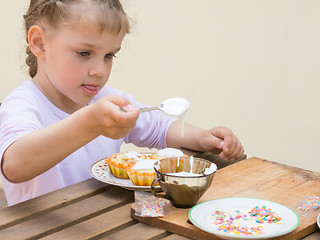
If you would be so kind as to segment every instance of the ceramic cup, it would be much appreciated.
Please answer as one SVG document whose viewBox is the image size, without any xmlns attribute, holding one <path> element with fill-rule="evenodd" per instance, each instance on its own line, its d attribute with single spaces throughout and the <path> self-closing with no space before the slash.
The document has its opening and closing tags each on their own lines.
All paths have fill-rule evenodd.
<svg viewBox="0 0 320 240">
<path fill-rule="evenodd" d="M 217 168 L 215 164 L 207 160 L 195 157 L 172 157 L 159 160 L 153 165 L 158 177 L 151 183 L 151 191 L 153 195 L 160 198 L 164 198 L 169 200 L 173 206 L 180 208 L 189 208 L 194 206 L 210 186 Z M 155 187 L 158 183 L 163 191 L 163 193 L 156 192 Z"/>
</svg>

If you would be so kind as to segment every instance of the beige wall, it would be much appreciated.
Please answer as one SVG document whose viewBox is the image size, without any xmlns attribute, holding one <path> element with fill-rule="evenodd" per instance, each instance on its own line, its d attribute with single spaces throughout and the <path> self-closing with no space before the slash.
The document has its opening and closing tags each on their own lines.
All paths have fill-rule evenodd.
<svg viewBox="0 0 320 240">
<path fill-rule="evenodd" d="M 124 7 L 134 21 L 131 34 L 126 37 L 122 50 L 115 61 L 113 72 L 109 84 L 133 95 L 140 101 L 147 104 L 156 105 L 167 98 L 179 96 L 189 99 L 191 107 L 186 117 L 187 122 L 207 128 L 219 125 L 229 126 L 241 139 L 249 157 L 255 156 L 320 172 L 319 154 L 320 120 L 319 102 L 320 74 L 320 1 L 316 0 L 240 0 L 161 0 L 122 0 Z M 1 0 L 0 18 L 1 26 L 1 78 L 0 101 L 15 87 L 27 78 L 27 70 L 24 66 L 24 37 L 22 16 L 28 3 L 28 0 L 10 1 Z"/>
</svg>

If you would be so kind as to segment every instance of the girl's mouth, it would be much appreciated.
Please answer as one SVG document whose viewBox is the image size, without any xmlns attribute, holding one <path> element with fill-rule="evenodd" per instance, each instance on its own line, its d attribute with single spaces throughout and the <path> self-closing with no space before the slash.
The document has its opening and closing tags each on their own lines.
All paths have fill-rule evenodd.
<svg viewBox="0 0 320 240">
<path fill-rule="evenodd" d="M 99 91 L 99 86 L 93 85 L 87 85 L 83 84 L 82 87 L 82 88 L 86 95 L 93 96 L 95 96 Z"/>
</svg>

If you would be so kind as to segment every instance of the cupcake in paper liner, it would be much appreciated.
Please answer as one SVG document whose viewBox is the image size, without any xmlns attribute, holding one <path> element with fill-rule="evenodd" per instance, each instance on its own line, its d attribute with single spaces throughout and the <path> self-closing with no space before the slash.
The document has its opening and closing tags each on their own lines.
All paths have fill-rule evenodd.
<svg viewBox="0 0 320 240">
<path fill-rule="evenodd" d="M 138 161 L 141 159 L 147 158 L 147 156 L 138 153 L 134 151 L 130 151 L 132 152 L 114 154 L 107 158 L 105 160 L 108 165 L 108 167 L 113 176 L 114 176 L 121 179 L 129 179 L 126 169 L 129 165 Z"/>
<path fill-rule="evenodd" d="M 156 173 L 154 169 L 153 168 L 154 163 L 159 160 L 149 159 L 144 159 L 146 160 L 141 160 L 134 163 L 129 164 L 126 170 L 130 179 L 134 185 L 139 186 L 151 186 L 151 184 L 156 177 Z"/>
</svg>

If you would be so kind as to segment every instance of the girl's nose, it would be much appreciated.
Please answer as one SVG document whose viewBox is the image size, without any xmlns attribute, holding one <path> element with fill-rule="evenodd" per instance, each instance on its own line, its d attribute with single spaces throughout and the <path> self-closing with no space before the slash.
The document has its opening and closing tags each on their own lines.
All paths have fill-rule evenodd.
<svg viewBox="0 0 320 240">
<path fill-rule="evenodd" d="M 96 77 L 102 77 L 107 75 L 108 71 L 108 64 L 106 62 L 102 61 L 96 61 L 94 62 L 93 62 L 89 70 L 89 76 Z"/>
</svg>

